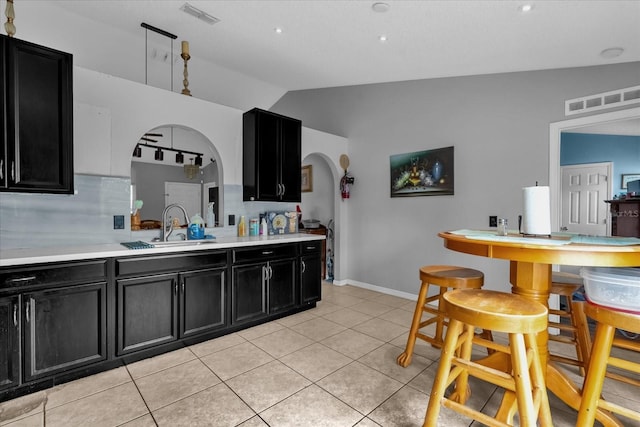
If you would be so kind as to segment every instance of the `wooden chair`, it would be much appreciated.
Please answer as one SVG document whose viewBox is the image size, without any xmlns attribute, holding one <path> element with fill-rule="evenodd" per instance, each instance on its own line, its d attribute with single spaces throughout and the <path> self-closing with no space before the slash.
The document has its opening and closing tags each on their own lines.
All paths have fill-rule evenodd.
<svg viewBox="0 0 640 427">
<path fill-rule="evenodd" d="M 585 306 L 586 315 L 597 322 L 596 332 L 590 357 L 587 374 L 584 381 L 582 397 L 576 426 L 593 426 L 595 418 L 596 408 L 600 408 L 640 421 L 640 412 L 622 406 L 602 399 L 601 394 L 608 365 L 640 374 L 640 363 L 611 356 L 611 350 L 614 346 L 640 353 L 640 342 L 615 338 L 616 327 L 635 333 L 640 333 L 640 315 L 618 311 L 600 306 L 587 302 Z M 640 387 L 640 382 L 621 376 L 623 381 L 632 383 Z"/>
<path fill-rule="evenodd" d="M 484 276 L 482 272 L 473 269 L 455 266 L 442 265 L 421 266 L 420 273 L 421 285 L 405 351 L 397 357 L 397 363 L 406 368 L 411 362 L 416 340 L 418 338 L 430 343 L 435 347 L 440 348 L 443 342 L 443 328 L 448 324 L 444 312 L 440 309 L 443 295 L 450 289 L 467 288 L 480 289 L 484 282 Z M 436 324 L 434 336 L 430 336 L 420 330 L 434 323 Z M 428 297 L 429 286 L 435 286 L 439 288 L 438 293 Z M 430 315 L 426 320 L 422 320 L 423 313 Z M 438 305 L 431 305 L 435 301 Z"/>
<path fill-rule="evenodd" d="M 443 307 L 449 318 L 449 323 L 438 369 L 431 393 L 424 423 L 425 427 L 436 427 L 441 405 L 451 409 L 486 425 L 503 426 L 508 424 L 464 405 L 468 397 L 468 379 L 470 375 L 514 392 L 521 426 L 526 427 L 536 426 L 539 419 L 541 426 L 551 426 L 552 422 L 543 372 L 538 353 L 536 334 L 547 329 L 548 311 L 543 305 L 514 294 L 478 289 L 461 289 L 450 291 L 443 296 Z M 478 342 L 509 355 L 513 372 L 510 374 L 470 361 L 473 342 Z M 509 334 L 509 346 L 474 338 L 475 327 Z M 445 398 L 445 389 L 455 381 L 455 391 Z"/>
<path fill-rule="evenodd" d="M 550 359 L 554 361 L 579 367 L 580 369 L 580 374 L 584 376 L 585 367 L 588 362 L 591 343 L 587 321 L 583 307 L 584 303 L 581 301 L 573 301 L 573 294 L 582 287 L 583 281 L 582 277 L 575 274 L 560 272 L 553 272 L 550 293 L 566 298 L 566 309 L 549 309 L 549 315 L 556 315 L 560 317 L 559 321 L 555 321 L 549 320 L 549 327 L 559 329 L 562 333 L 557 335 L 549 334 L 549 340 L 572 346 L 577 357 L 573 358 L 550 351 L 549 355 Z M 562 319 L 566 320 L 564 323 Z"/>
</svg>

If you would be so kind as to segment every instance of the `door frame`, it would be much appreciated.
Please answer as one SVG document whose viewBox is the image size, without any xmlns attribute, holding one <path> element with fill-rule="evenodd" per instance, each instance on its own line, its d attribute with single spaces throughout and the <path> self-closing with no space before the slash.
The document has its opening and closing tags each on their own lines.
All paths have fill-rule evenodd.
<svg viewBox="0 0 640 427">
<path fill-rule="evenodd" d="M 560 157 L 560 144 L 562 131 L 600 123 L 612 122 L 617 121 L 634 118 L 640 118 L 640 107 L 636 107 L 616 111 L 552 123 L 550 124 L 549 153 L 549 177 L 551 212 L 551 231 L 559 231 L 561 199 L 560 198 L 561 180 Z"/>
</svg>

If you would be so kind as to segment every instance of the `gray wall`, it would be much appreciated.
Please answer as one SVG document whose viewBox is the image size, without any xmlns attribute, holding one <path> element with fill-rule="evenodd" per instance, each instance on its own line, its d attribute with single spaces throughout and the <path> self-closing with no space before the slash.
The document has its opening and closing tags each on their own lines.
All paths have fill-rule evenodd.
<svg viewBox="0 0 640 427">
<path fill-rule="evenodd" d="M 515 225 L 522 206 L 522 187 L 533 185 L 537 180 L 542 186 L 549 183 L 549 123 L 576 118 L 564 116 L 564 100 L 640 84 L 640 62 L 605 66 L 437 79 L 289 92 L 271 108 L 275 112 L 297 116 L 308 127 L 349 137 L 350 172 L 357 178 L 348 204 L 349 252 L 348 279 L 417 294 L 418 269 L 421 265 L 445 263 L 475 267 L 485 271 L 489 288 L 508 289 L 508 262 L 455 253 L 444 248 L 436 233 L 444 230 L 467 228 L 488 228 L 488 215 L 504 216 Z M 390 199 L 389 194 L 389 155 L 437 148 L 455 146 L 455 195 Z"/>
</svg>

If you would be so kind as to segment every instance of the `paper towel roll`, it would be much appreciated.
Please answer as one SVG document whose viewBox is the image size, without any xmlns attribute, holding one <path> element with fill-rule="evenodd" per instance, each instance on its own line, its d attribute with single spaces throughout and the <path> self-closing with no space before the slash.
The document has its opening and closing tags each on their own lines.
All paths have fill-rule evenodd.
<svg viewBox="0 0 640 427">
<path fill-rule="evenodd" d="M 535 186 L 533 187 L 527 187 L 523 188 L 523 198 L 524 202 L 523 213 L 523 233 L 533 235 L 551 235 L 550 206 L 550 194 L 548 186 Z"/>
</svg>

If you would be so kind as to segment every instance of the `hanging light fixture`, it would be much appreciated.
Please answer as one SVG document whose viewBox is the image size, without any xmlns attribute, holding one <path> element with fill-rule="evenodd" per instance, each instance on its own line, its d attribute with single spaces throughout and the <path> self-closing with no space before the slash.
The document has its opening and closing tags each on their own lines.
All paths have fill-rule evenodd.
<svg viewBox="0 0 640 427">
<path fill-rule="evenodd" d="M 184 165 L 184 172 L 188 179 L 193 179 L 200 169 L 200 166 L 192 163 L 193 164 Z M 189 159 L 193 162 L 193 158 Z"/>
<path fill-rule="evenodd" d="M 184 156 L 182 152 L 178 152 L 175 157 L 175 159 L 176 163 L 183 164 L 184 162 Z"/>
<path fill-rule="evenodd" d="M 157 148 L 155 152 L 154 158 L 158 161 L 163 161 L 164 156 L 163 152 L 161 148 Z"/>
<path fill-rule="evenodd" d="M 133 157 L 141 158 L 142 156 L 142 148 L 138 145 L 137 144 L 133 152 Z"/>
<path fill-rule="evenodd" d="M 195 160 L 195 165 L 200 166 L 202 166 L 203 159 L 202 158 L 200 155 L 198 155 Z"/>
</svg>

